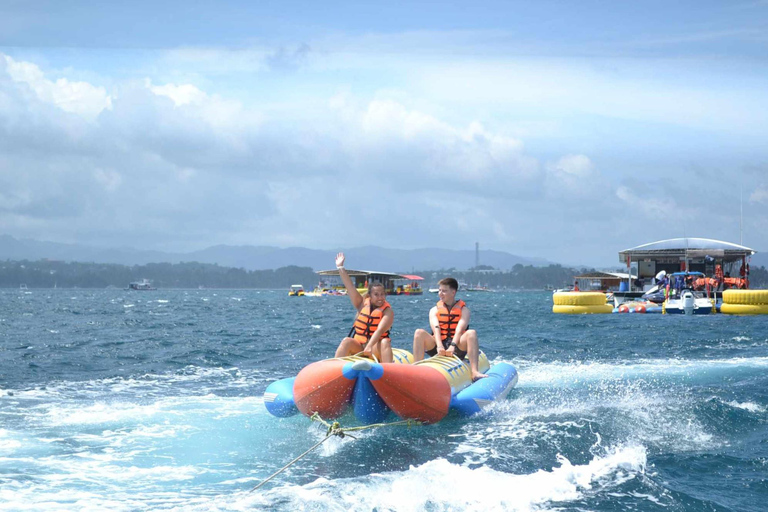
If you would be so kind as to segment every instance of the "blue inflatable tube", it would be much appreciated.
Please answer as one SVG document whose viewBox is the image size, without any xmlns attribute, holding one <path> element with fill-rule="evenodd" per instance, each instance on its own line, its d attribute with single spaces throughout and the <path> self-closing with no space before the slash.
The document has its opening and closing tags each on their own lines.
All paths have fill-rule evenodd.
<svg viewBox="0 0 768 512">
<path fill-rule="evenodd" d="M 296 376 L 279 380 L 272 383 L 267 387 L 263 396 L 264 403 L 269 413 L 277 417 L 283 418 L 293 416 L 299 412 L 295 404 L 294 399 L 293 387 Z"/>
<path fill-rule="evenodd" d="M 463 416 L 468 416 L 478 413 L 483 407 L 496 400 L 505 398 L 518 381 L 518 374 L 516 369 L 508 363 L 497 363 L 486 372 L 487 378 L 479 379 L 453 396 L 451 400 L 450 408 Z"/>
</svg>

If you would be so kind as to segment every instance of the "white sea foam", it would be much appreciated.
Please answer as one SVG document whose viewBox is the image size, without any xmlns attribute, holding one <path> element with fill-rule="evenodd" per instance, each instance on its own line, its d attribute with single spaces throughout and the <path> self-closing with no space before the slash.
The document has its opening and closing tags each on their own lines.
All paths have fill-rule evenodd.
<svg viewBox="0 0 768 512">
<path fill-rule="evenodd" d="M 702 377 L 711 374 L 719 376 L 723 373 L 739 369 L 768 369 L 768 357 L 754 357 L 752 358 L 708 359 L 696 360 L 678 359 L 638 360 L 631 363 L 621 362 L 612 363 L 600 362 L 581 362 L 575 361 L 543 363 L 520 360 L 510 362 L 516 366 L 520 373 L 518 387 L 531 387 L 554 386 L 561 387 L 580 386 L 586 383 L 597 381 L 679 377 L 686 378 Z"/>
<path fill-rule="evenodd" d="M 245 495 L 234 504 L 231 509 L 245 509 L 249 506 L 268 506 L 272 503 L 279 503 L 289 509 L 358 510 L 395 510 L 402 511 L 445 510 L 523 511 L 556 509 L 564 503 L 581 499 L 592 493 L 609 490 L 643 474 L 646 466 L 646 450 L 638 445 L 617 448 L 582 465 L 573 465 L 564 457 L 558 455 L 557 466 L 549 470 L 540 470 L 531 474 L 510 474 L 494 470 L 486 466 L 474 469 L 437 459 L 403 472 L 375 474 L 355 479 L 319 480 L 304 486 L 285 486 L 260 495 Z"/>
<path fill-rule="evenodd" d="M 695 376 L 717 369 L 724 371 L 740 365 L 760 369 L 768 363 L 766 358 L 715 361 L 646 361 L 631 365 L 599 363 L 577 364 L 555 363 L 522 363 L 520 372 L 521 390 L 514 391 L 509 400 L 493 404 L 484 413 L 489 424 L 470 422 L 462 428 L 463 439 L 455 453 L 470 463 L 476 455 L 465 455 L 464 451 L 479 446 L 493 448 L 495 441 L 515 446 L 522 450 L 534 450 L 527 439 L 532 438 L 541 443 L 557 446 L 569 437 L 593 436 L 595 428 L 616 441 L 633 442 L 663 450 L 681 452 L 714 449 L 727 443 L 727 439 L 712 429 L 696 408 L 698 400 L 692 396 L 690 385 L 671 384 L 670 380 L 680 379 L 680 375 Z"/>
<path fill-rule="evenodd" d="M 15 438 L 8 430 L 4 429 L 0 429 L 0 454 L 14 451 L 22 446 L 21 440 Z"/>
<path fill-rule="evenodd" d="M 170 421 L 177 418 L 199 414 L 219 418 L 253 413 L 253 409 L 263 402 L 263 397 L 220 397 L 209 395 L 208 396 L 174 397 L 161 398 L 150 403 L 143 403 L 107 401 L 100 401 L 87 406 L 74 402 L 66 402 L 42 405 L 35 408 L 45 413 L 36 415 L 34 411 L 30 412 L 29 417 L 38 419 L 42 424 L 49 426 L 130 424 L 141 421 Z"/>
<path fill-rule="evenodd" d="M 248 390 L 260 379 L 261 371 L 257 369 L 241 370 L 237 368 L 205 368 L 190 366 L 176 372 L 161 374 L 146 374 L 142 376 L 125 378 L 120 377 L 82 381 L 70 381 L 52 382 L 42 388 L 15 390 L 0 390 L 0 396 L 6 393 L 12 393 L 19 399 L 45 400 L 49 399 L 64 400 L 75 397 L 82 398 L 102 398 L 108 396 L 113 398 L 117 395 L 133 395 L 143 397 L 150 395 L 166 395 L 170 389 L 175 395 L 198 394 L 224 388 L 229 391 L 236 389 Z"/>
<path fill-rule="evenodd" d="M 754 413 L 765 413 L 768 409 L 764 406 L 757 404 L 753 402 L 745 402 L 741 403 L 736 401 L 725 402 L 726 404 L 732 407 L 748 411 Z"/>
</svg>

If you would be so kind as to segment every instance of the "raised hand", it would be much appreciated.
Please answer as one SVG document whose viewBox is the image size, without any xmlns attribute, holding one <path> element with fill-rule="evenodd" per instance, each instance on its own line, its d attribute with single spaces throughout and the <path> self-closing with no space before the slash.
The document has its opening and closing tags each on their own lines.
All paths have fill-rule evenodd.
<svg viewBox="0 0 768 512">
<path fill-rule="evenodd" d="M 345 255 L 341 252 L 339 252 L 336 257 L 336 261 L 335 259 L 337 269 L 338 268 L 340 268 L 344 267 L 345 259 Z"/>
</svg>

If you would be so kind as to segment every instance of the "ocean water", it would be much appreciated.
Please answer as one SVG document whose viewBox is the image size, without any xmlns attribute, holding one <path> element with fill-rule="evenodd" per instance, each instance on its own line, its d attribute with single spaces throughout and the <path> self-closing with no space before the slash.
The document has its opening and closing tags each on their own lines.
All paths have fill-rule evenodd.
<svg viewBox="0 0 768 512">
<path fill-rule="evenodd" d="M 465 293 L 483 349 L 492 361 L 508 361 L 518 368 L 521 380 L 508 399 L 469 419 L 450 418 L 434 426 L 392 427 L 363 432 L 355 439 L 332 438 L 260 490 L 250 493 L 254 486 L 325 436 L 324 428 L 302 416 L 279 420 L 267 414 L 260 396 L 271 381 L 296 374 L 307 363 L 331 356 L 351 324 L 354 313 L 346 297 L 288 298 L 285 291 L 227 290 L 165 290 L 160 291 L 60 290 L 0 290 L 0 510 L 73 510 L 84 511 L 187 510 L 542 511 L 763 511 L 768 503 L 768 317 L 625 315 L 552 315 L 549 292 Z M 413 329 L 426 326 L 426 315 L 436 296 L 390 297 L 396 316 L 393 339 L 396 346 L 410 348 Z"/>
</svg>

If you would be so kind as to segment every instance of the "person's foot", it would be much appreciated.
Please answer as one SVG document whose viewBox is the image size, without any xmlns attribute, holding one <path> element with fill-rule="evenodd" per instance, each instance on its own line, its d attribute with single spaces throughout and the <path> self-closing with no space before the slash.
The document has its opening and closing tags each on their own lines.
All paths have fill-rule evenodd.
<svg viewBox="0 0 768 512">
<path fill-rule="evenodd" d="M 472 381 L 475 382 L 478 380 L 489 377 L 489 376 L 479 372 L 473 372 L 472 377 Z"/>
</svg>

